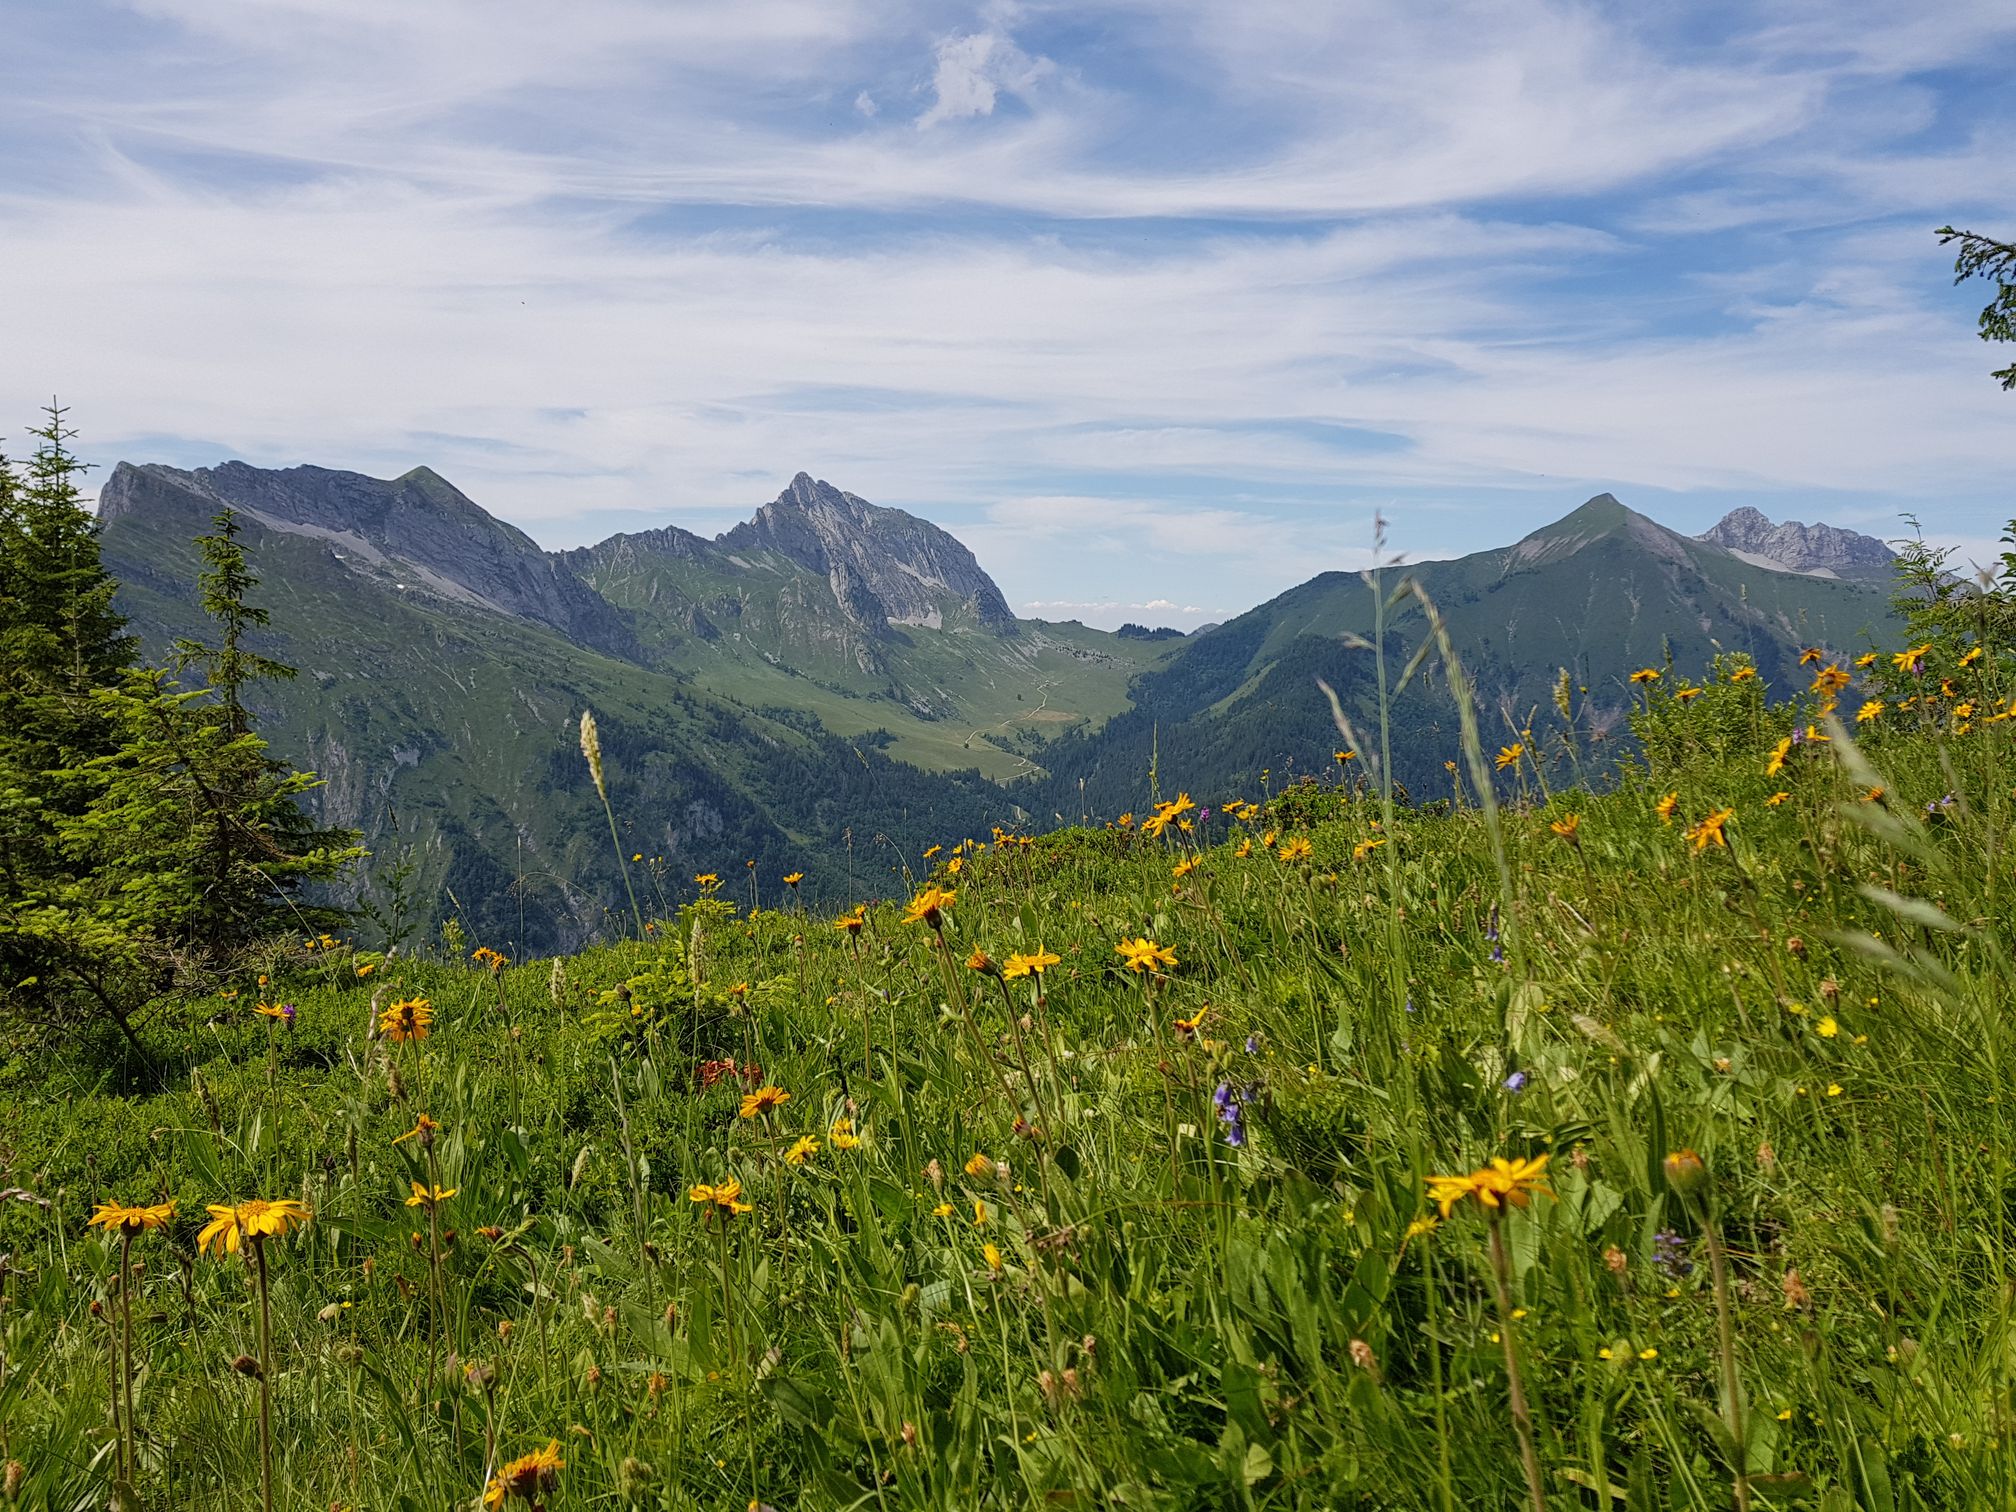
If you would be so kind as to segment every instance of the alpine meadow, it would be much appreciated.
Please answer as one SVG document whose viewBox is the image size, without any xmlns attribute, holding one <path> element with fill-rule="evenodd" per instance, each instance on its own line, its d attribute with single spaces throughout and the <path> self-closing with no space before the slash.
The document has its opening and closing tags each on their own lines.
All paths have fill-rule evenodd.
<svg viewBox="0 0 2016 1512">
<path fill-rule="evenodd" d="M 2016 371 L 1965 361 L 2016 337 L 2016 244 L 1985 233 L 2007 170 L 1959 143 L 2003 123 L 2016 24 L 1966 5 L 1917 21 L 1791 3 L 1754 22 L 1688 3 L 1661 21 L 1552 0 L 1439 18 L 1394 7 L 931 5 L 470 7 L 90 1 L 16 22 L 25 105 L 0 88 L 8 362 L 50 399 L 0 458 L 0 1512 L 1021 1512 L 1036 1508 L 1257 1512 L 2016 1512 L 2016 541 L 1979 514 L 2005 491 Z"/>
</svg>

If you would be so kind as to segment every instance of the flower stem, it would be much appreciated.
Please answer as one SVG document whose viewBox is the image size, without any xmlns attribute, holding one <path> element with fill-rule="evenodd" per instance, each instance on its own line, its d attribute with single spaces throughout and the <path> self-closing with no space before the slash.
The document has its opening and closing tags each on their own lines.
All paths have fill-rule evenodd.
<svg viewBox="0 0 2016 1512">
<path fill-rule="evenodd" d="M 260 1453 L 262 1512 L 272 1512 L 272 1496 L 271 1333 L 268 1270 L 263 1235 L 253 1234 L 251 1240 L 253 1248 L 260 1309 L 259 1317 Z"/>
<path fill-rule="evenodd" d="M 1534 1442 L 1530 1412 L 1526 1400 L 1517 1356 L 1510 1290 L 1509 1265 L 1503 1238 L 1502 1219 L 1498 1209 L 1489 1211 L 1490 1254 L 1501 1337 L 1507 1372 L 1510 1408 L 1533 1512 L 1545 1512 L 1545 1501 L 1540 1469 Z"/>
<path fill-rule="evenodd" d="M 1724 1415 L 1731 1442 L 1734 1477 L 1734 1499 L 1737 1512 L 1749 1512 L 1750 1498 L 1744 1416 L 1736 1365 L 1732 1316 L 1730 1308 L 1727 1263 L 1717 1220 L 1704 1210 L 1704 1228 L 1709 1252 L 1717 1311 L 1718 1343 L 1722 1378 Z"/>
<path fill-rule="evenodd" d="M 131 1232 L 121 1229 L 120 1285 L 123 1319 L 124 1345 L 121 1380 L 124 1401 L 125 1473 L 130 1482 L 137 1482 L 137 1438 L 135 1433 L 132 1388 L 133 1362 L 133 1329 L 130 1256 Z"/>
</svg>

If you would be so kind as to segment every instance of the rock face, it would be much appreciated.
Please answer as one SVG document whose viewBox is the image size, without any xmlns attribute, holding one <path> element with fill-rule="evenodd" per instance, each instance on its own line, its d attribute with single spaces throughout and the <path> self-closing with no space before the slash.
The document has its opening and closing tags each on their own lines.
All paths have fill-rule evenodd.
<svg viewBox="0 0 2016 1512">
<path fill-rule="evenodd" d="M 1697 539 L 1732 551 L 1755 565 L 1808 574 L 1858 580 L 1888 580 L 1896 553 L 1876 538 L 1824 524 L 1809 525 L 1794 521 L 1776 525 L 1755 508 L 1745 507 L 1733 511 Z"/>
<path fill-rule="evenodd" d="M 773 549 L 808 570 L 825 575 L 842 610 L 865 630 L 907 625 L 943 627 L 948 599 L 986 628 L 1002 634 L 1015 634 L 1016 620 L 1002 594 L 965 546 L 942 529 L 900 510 L 877 506 L 800 472 L 775 501 L 762 507 L 754 518 L 719 537 L 715 546 L 730 555 Z"/>
<path fill-rule="evenodd" d="M 216 512 L 227 506 L 275 532 L 320 540 L 346 568 L 404 590 L 545 625 L 576 642 L 616 656 L 633 656 L 636 647 L 622 616 L 564 565 L 519 530 L 495 518 L 424 466 L 391 480 L 309 466 L 269 471 L 236 461 L 189 472 L 159 464 L 118 464 L 100 492 L 99 516 L 106 525 L 151 508 Z"/>
</svg>

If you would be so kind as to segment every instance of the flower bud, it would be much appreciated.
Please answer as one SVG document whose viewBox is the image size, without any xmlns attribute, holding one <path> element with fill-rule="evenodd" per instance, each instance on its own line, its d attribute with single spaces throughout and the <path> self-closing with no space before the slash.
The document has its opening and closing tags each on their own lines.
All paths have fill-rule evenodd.
<svg viewBox="0 0 2016 1512">
<path fill-rule="evenodd" d="M 240 1354 L 230 1362 L 232 1370 L 250 1379 L 263 1380 L 263 1370 L 258 1361 L 249 1355 Z"/>
<path fill-rule="evenodd" d="M 1682 1196 L 1695 1197 L 1705 1192 L 1708 1182 L 1708 1171 L 1702 1158 L 1690 1148 L 1667 1154 L 1662 1164 L 1664 1174 L 1669 1185 Z"/>
</svg>

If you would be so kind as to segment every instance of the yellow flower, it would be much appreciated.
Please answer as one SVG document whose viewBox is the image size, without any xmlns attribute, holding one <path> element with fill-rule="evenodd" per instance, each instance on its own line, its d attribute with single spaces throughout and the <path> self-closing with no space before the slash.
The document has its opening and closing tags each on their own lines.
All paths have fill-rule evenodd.
<svg viewBox="0 0 2016 1512">
<path fill-rule="evenodd" d="M 1173 1027 L 1180 1038 L 1187 1039 L 1194 1036 L 1211 1009 L 1208 1004 L 1200 1008 L 1191 1018 L 1174 1018 Z"/>
<path fill-rule="evenodd" d="M 1798 665 L 1803 666 L 1823 660 L 1826 653 L 1821 649 L 1814 646 L 1803 649 L 1799 658 Z"/>
<path fill-rule="evenodd" d="M 1765 800 L 1767 806 L 1777 807 L 1781 805 L 1791 797 L 1789 791 L 1781 790 L 1776 792 Z"/>
<path fill-rule="evenodd" d="M 1755 668 L 1748 666 L 1741 666 L 1732 671 L 1729 678 L 1730 682 L 1741 682 L 1753 679 L 1757 676 Z"/>
<path fill-rule="evenodd" d="M 1544 1182 L 1544 1176 L 1550 1157 L 1544 1154 L 1530 1159 L 1511 1161 L 1494 1157 L 1489 1166 L 1478 1170 L 1472 1177 L 1477 1198 L 1486 1208 L 1496 1208 L 1501 1204 L 1521 1208 L 1526 1206 L 1531 1192 L 1553 1195 Z"/>
<path fill-rule="evenodd" d="M 1254 845 L 1252 840 L 1249 836 L 1242 838 L 1234 853 L 1235 857 L 1240 858 L 1250 857 Z"/>
<path fill-rule="evenodd" d="M 1871 699 L 1864 702 L 1859 708 L 1856 716 L 1858 723 L 1867 723 L 1878 719 L 1884 711 L 1885 705 L 1881 699 Z"/>
<path fill-rule="evenodd" d="M 802 882 L 804 874 L 798 871 L 794 871 L 784 875 L 782 880 L 787 886 L 796 887 Z"/>
<path fill-rule="evenodd" d="M 369 977 L 376 969 L 375 963 L 361 963 L 355 967 L 355 975 L 360 978 Z"/>
<path fill-rule="evenodd" d="M 255 1013 L 275 1019 L 285 1019 L 289 1017 L 286 1006 L 259 1001 L 255 1006 Z"/>
<path fill-rule="evenodd" d="M 113 1202 L 99 1204 L 86 1226 L 99 1226 L 131 1236 L 152 1229 L 164 1227 L 172 1216 L 177 1205 L 173 1199 L 164 1203 L 147 1206 L 131 1206 Z"/>
<path fill-rule="evenodd" d="M 963 858 L 955 856 L 946 861 L 944 868 L 948 876 L 957 875 L 963 868 Z"/>
<path fill-rule="evenodd" d="M 1013 980 L 1030 975 L 1041 976 L 1048 967 L 1060 964 L 1062 958 L 1039 947 L 1033 954 L 1011 953 L 1000 969 L 1003 979 Z"/>
<path fill-rule="evenodd" d="M 1514 743 L 1501 747 L 1495 759 L 1495 767 L 1500 770 L 1515 766 L 1526 754 L 1524 743 Z"/>
<path fill-rule="evenodd" d="M 693 882 L 704 891 L 712 891 L 720 886 L 720 879 L 718 874 L 709 872 L 694 875 Z"/>
<path fill-rule="evenodd" d="M 846 932 L 851 935 L 857 935 L 865 925 L 865 905 L 856 905 L 855 909 L 849 914 L 835 921 L 832 926 L 835 930 Z"/>
<path fill-rule="evenodd" d="M 1920 663 L 1932 648 L 1930 642 L 1892 654 L 1893 667 L 1900 671 L 1911 671 L 1914 665 Z"/>
<path fill-rule="evenodd" d="M 983 1257 L 988 1268 L 993 1271 L 998 1272 L 1002 1269 L 1003 1259 L 1001 1251 L 993 1242 L 989 1241 L 983 1245 Z"/>
<path fill-rule="evenodd" d="M 1580 820 L 1580 815 L 1570 814 L 1551 822 L 1549 828 L 1556 835 L 1566 840 L 1575 841 L 1578 835 Z"/>
<path fill-rule="evenodd" d="M 1844 1089 L 1837 1083 L 1830 1083 L 1826 1090 L 1826 1095 L 1831 1098 L 1841 1096 Z"/>
<path fill-rule="evenodd" d="M 973 1226 L 980 1227 L 985 1226 L 989 1221 L 986 1203 L 982 1199 L 976 1198 L 973 1203 L 974 1211 Z"/>
<path fill-rule="evenodd" d="M 1439 1205 L 1443 1219 L 1450 1217 L 1454 1205 L 1475 1191 L 1474 1177 L 1470 1175 L 1454 1176 L 1432 1176 L 1428 1178 L 1428 1197 Z"/>
<path fill-rule="evenodd" d="M 1783 769 L 1792 747 L 1792 742 L 1789 736 L 1781 739 L 1773 749 L 1767 763 L 1765 776 L 1777 776 Z"/>
<path fill-rule="evenodd" d="M 392 1141 L 395 1146 L 413 1138 L 423 1138 L 439 1129 L 440 1125 L 423 1112 L 418 1117 L 414 1128 Z"/>
<path fill-rule="evenodd" d="M 908 906 L 902 920 L 905 923 L 923 922 L 933 929 L 940 928 L 942 911 L 952 907 L 956 898 L 956 891 L 944 890 L 932 885 L 917 893 Z"/>
<path fill-rule="evenodd" d="M 396 1000 L 383 1011 L 379 1024 L 380 1034 L 396 1043 L 429 1038 L 432 1017 L 431 1000 L 423 997 Z"/>
<path fill-rule="evenodd" d="M 1811 687 L 1812 691 L 1831 697 L 1847 687 L 1852 680 L 1851 674 L 1845 669 L 1837 665 L 1830 664 L 1815 674 Z"/>
<path fill-rule="evenodd" d="M 1832 1038 L 1837 1036 L 1839 1032 L 1839 1027 L 1836 1020 L 1830 1016 L 1825 1016 L 1815 1024 L 1815 1032 L 1822 1038 Z"/>
<path fill-rule="evenodd" d="M 853 1121 L 848 1118 L 842 1117 L 835 1120 L 829 1128 L 828 1141 L 835 1150 L 850 1151 L 860 1147 L 863 1142 L 862 1137 L 856 1133 Z"/>
<path fill-rule="evenodd" d="M 1369 838 L 1354 845 L 1353 852 L 1353 860 L 1363 860 L 1374 850 L 1387 844 L 1385 838 Z"/>
<path fill-rule="evenodd" d="M 1412 1221 L 1404 1232 L 1403 1242 L 1431 1233 L 1439 1225 L 1439 1220 L 1431 1216 L 1423 1216 Z"/>
<path fill-rule="evenodd" d="M 995 1160 L 984 1152 L 976 1151 L 965 1164 L 963 1168 L 968 1176 L 977 1179 L 992 1179 L 995 1174 Z"/>
<path fill-rule="evenodd" d="M 1655 1348 L 1649 1346 L 1638 1351 L 1638 1359 L 1649 1362 L 1658 1358 L 1659 1351 Z"/>
<path fill-rule="evenodd" d="M 1676 702 L 1685 703 L 1691 702 L 1701 696 L 1702 689 L 1690 686 L 1683 686 L 1674 692 L 1673 697 Z"/>
<path fill-rule="evenodd" d="M 633 863 L 641 862 L 643 860 L 642 853 L 638 852 L 639 853 L 634 853 L 632 859 Z"/>
<path fill-rule="evenodd" d="M 1648 684 L 1660 680 L 1662 676 L 1661 671 L 1650 667 L 1638 669 L 1630 675 L 1629 681 L 1634 684 Z"/>
<path fill-rule="evenodd" d="M 417 1181 L 410 1181 L 411 1194 L 405 1201 L 407 1207 L 417 1207 L 424 1206 L 430 1209 L 456 1195 L 460 1188 L 444 1190 L 438 1186 L 429 1187 Z"/>
<path fill-rule="evenodd" d="M 1307 837 L 1297 836 L 1283 842 L 1278 849 L 1279 858 L 1284 862 L 1295 862 L 1309 859 L 1313 852 L 1313 844 Z"/>
<path fill-rule="evenodd" d="M 941 1202 L 932 1209 L 932 1216 L 938 1218 L 950 1217 L 955 1210 L 952 1204 L 948 1202 Z"/>
<path fill-rule="evenodd" d="M 1349 750 L 1338 750 L 1333 753 L 1335 759 L 1340 766 L 1355 759 L 1356 755 L 1355 751 Z"/>
<path fill-rule="evenodd" d="M 1178 863 L 1172 870 L 1172 878 L 1179 880 L 1193 872 L 1197 869 L 1200 863 L 1196 856 L 1191 856 Z"/>
<path fill-rule="evenodd" d="M 709 1212 L 719 1212 L 732 1216 L 753 1212 L 753 1205 L 742 1201 L 742 1186 L 738 1179 L 730 1178 L 718 1184 L 697 1184 L 689 1189 L 689 1203 L 705 1207 Z"/>
<path fill-rule="evenodd" d="M 1984 653 L 1982 646 L 1976 645 L 1963 654 L 1959 659 L 1959 665 L 1965 667 L 1973 665 L 1981 659 Z"/>
<path fill-rule="evenodd" d="M 1692 845 L 1695 852 L 1699 853 L 1712 845 L 1727 848 L 1727 841 L 1723 831 L 1725 823 L 1736 814 L 1734 808 L 1723 808 L 1713 812 L 1685 832 L 1685 837 Z"/>
<path fill-rule="evenodd" d="M 1125 967 L 1139 974 L 1153 972 L 1163 967 L 1173 967 L 1178 963 L 1172 949 L 1160 946 L 1144 936 L 1131 940 L 1123 940 L 1114 947 L 1116 953 L 1122 956 Z"/>
<path fill-rule="evenodd" d="M 1671 825 L 1679 800 L 1679 793 L 1675 791 L 1665 795 L 1654 804 L 1655 813 L 1663 823 Z"/>
<path fill-rule="evenodd" d="M 312 1214 L 306 1204 L 294 1199 L 252 1199 L 234 1206 L 205 1205 L 212 1218 L 198 1234 L 198 1253 L 213 1253 L 219 1256 L 238 1253 L 243 1239 L 261 1240 L 269 1236 L 276 1237 L 310 1221 Z"/>
<path fill-rule="evenodd" d="M 774 1085 L 767 1085 L 743 1097 L 739 1115 L 743 1120 L 769 1114 L 790 1099 L 792 1094 Z"/>
<path fill-rule="evenodd" d="M 544 1449 L 522 1456 L 507 1463 L 493 1477 L 482 1495 L 486 1509 L 501 1508 L 507 1500 L 514 1498 L 533 1503 L 556 1484 L 559 1471 L 566 1466 L 560 1455 L 557 1440 L 552 1440 Z"/>
<path fill-rule="evenodd" d="M 783 1156 L 785 1162 L 793 1166 L 801 1166 L 809 1161 L 819 1148 L 819 1141 L 811 1135 L 801 1135 Z"/>
</svg>

